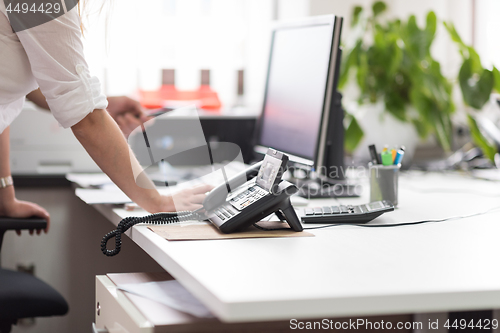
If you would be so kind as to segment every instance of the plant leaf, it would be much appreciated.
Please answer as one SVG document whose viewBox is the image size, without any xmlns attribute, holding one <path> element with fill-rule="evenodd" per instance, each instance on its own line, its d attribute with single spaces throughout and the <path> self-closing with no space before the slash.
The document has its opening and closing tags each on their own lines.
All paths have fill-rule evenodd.
<svg viewBox="0 0 500 333">
<path fill-rule="evenodd" d="M 349 116 L 350 120 L 349 124 L 345 130 L 344 139 L 345 137 L 345 148 L 347 152 L 351 152 L 352 153 L 354 151 L 361 141 L 364 135 L 364 133 L 362 129 L 354 116 Z"/>
<path fill-rule="evenodd" d="M 425 122 L 417 119 L 413 119 L 412 122 L 420 138 L 425 139 L 430 133 L 432 128 Z"/>
<path fill-rule="evenodd" d="M 338 86 L 341 90 L 343 88 L 349 79 L 349 75 L 352 68 L 355 68 L 359 60 L 358 58 L 361 46 L 361 39 L 352 50 L 342 60 Z"/>
<path fill-rule="evenodd" d="M 429 43 L 429 47 L 434 38 L 436 30 L 437 24 L 437 19 L 436 15 L 433 11 L 429 11 L 429 12 L 426 19 L 426 26 L 425 30 L 427 34 L 427 36 L 430 42 Z"/>
<path fill-rule="evenodd" d="M 369 72 L 367 54 L 367 52 L 361 52 L 359 55 L 357 75 L 356 76 L 358 85 L 360 88 L 362 94 L 366 94 L 367 92 L 367 83 L 369 80 L 368 78 Z"/>
<path fill-rule="evenodd" d="M 429 132 L 432 127 L 432 133 L 434 133 L 438 141 L 445 151 L 449 151 L 451 147 L 452 128 L 449 114 L 452 112 L 453 106 L 449 103 L 437 102 L 436 96 L 432 94 L 432 90 L 428 88 L 425 84 L 414 84 L 411 89 L 410 96 L 411 102 L 419 113 L 419 121 L 424 123 L 430 128 L 416 128 L 420 135 Z M 424 82 L 429 80 L 420 79 Z"/>
<path fill-rule="evenodd" d="M 472 57 L 464 61 L 459 73 L 459 81 L 464 101 L 468 105 L 478 110 L 480 110 L 486 103 L 488 101 L 494 85 L 494 77 L 491 71 L 483 69 L 481 74 L 474 71 L 474 61 Z"/>
<path fill-rule="evenodd" d="M 387 9 L 387 5 L 382 1 L 376 1 L 372 6 L 373 16 L 376 17 Z"/>
<path fill-rule="evenodd" d="M 358 24 L 360 16 L 361 12 L 362 14 L 363 8 L 360 6 L 355 6 L 353 10 L 352 18 L 351 27 L 353 27 Z"/>
<path fill-rule="evenodd" d="M 427 19 L 428 19 L 426 28 L 422 30 L 418 26 L 414 15 L 410 16 L 407 23 L 401 30 L 401 36 L 410 55 L 419 60 L 423 60 L 430 55 L 430 47 L 433 41 L 435 32 L 435 15 L 433 12 L 429 12 Z"/>
<path fill-rule="evenodd" d="M 455 28 L 454 24 L 450 22 L 443 22 L 444 25 L 450 36 L 454 42 L 458 44 L 461 49 L 467 49 L 467 47 L 459 35 Z"/>
<path fill-rule="evenodd" d="M 386 110 L 396 118 L 404 122 L 407 120 L 406 113 L 406 100 L 400 95 L 396 93 L 390 94 L 392 93 L 386 93 L 385 96 L 385 104 Z"/>
<path fill-rule="evenodd" d="M 494 162 L 494 158 L 496 153 L 496 148 L 491 145 L 482 134 L 478 128 L 476 120 L 470 115 L 468 115 L 468 121 L 471 134 L 473 142 L 479 147 L 480 147 L 485 155 L 490 161 Z"/>
<path fill-rule="evenodd" d="M 494 84 L 494 89 L 498 92 L 500 93 L 500 74 L 499 70 L 495 67 L 493 67 L 493 74 L 495 83 Z"/>
</svg>

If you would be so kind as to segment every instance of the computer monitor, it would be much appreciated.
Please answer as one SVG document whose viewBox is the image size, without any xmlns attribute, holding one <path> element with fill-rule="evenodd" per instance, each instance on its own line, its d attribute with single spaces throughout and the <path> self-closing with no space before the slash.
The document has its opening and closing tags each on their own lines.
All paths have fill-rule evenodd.
<svg viewBox="0 0 500 333">
<path fill-rule="evenodd" d="M 277 24 L 272 30 L 272 41 L 263 109 L 257 126 L 255 152 L 265 154 L 269 146 L 290 156 L 290 161 L 309 167 L 315 171 L 317 176 L 323 180 L 339 180 L 343 179 L 344 149 L 343 111 L 341 107 L 341 96 L 337 91 L 337 85 L 341 55 L 340 42 L 342 18 L 334 15 L 326 15 Z"/>
</svg>

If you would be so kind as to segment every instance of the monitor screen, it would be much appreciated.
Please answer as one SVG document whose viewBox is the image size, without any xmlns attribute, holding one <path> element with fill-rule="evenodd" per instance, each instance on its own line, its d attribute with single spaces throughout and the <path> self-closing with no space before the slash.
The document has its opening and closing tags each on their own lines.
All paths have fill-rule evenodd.
<svg viewBox="0 0 500 333">
<path fill-rule="evenodd" d="M 315 157 L 321 124 L 331 56 L 332 38 L 332 24 L 327 24 L 281 28 L 274 31 L 273 41 L 268 75 L 267 88 L 261 123 L 258 145 L 273 148 L 283 152 L 313 161 Z"/>
</svg>

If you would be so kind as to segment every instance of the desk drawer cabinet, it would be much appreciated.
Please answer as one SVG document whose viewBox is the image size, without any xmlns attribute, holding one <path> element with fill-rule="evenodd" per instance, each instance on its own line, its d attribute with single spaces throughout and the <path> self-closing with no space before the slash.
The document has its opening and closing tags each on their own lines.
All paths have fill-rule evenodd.
<svg viewBox="0 0 500 333">
<path fill-rule="evenodd" d="M 126 274 L 110 274 L 103 276 L 96 276 L 96 291 L 94 332 L 99 333 L 164 333 L 191 332 L 202 333 L 215 332 L 219 333 L 240 332 L 290 332 L 290 321 L 238 323 L 224 323 L 216 319 L 207 319 L 195 317 L 168 307 L 162 304 L 133 295 L 127 294 L 117 288 L 117 284 L 136 283 L 167 280 L 172 279 L 167 273 L 128 273 Z"/>
<path fill-rule="evenodd" d="M 166 272 L 161 273 L 141 273 L 111 274 L 96 277 L 95 323 L 94 328 L 94 333 L 178 333 L 183 332 L 206 333 L 211 332 L 215 333 L 246 332 L 272 333 L 291 332 L 290 320 L 265 322 L 224 323 L 216 319 L 210 319 L 198 318 L 171 308 L 167 306 L 135 295 L 127 294 L 117 288 L 117 284 L 124 284 L 157 281 L 163 281 L 173 279 Z M 396 322 L 401 321 L 405 322 L 413 320 L 411 315 L 401 315 L 397 316 L 361 316 L 373 321 Z M 349 318 L 338 318 L 333 321 L 345 321 Z M 381 330 L 369 330 L 364 332 L 378 332 Z M 407 330 L 397 330 L 402 333 L 410 331 Z"/>
<path fill-rule="evenodd" d="M 117 286 L 106 276 L 96 276 L 96 292 L 95 325 L 97 332 L 130 333 L 153 333 L 155 331 L 153 326 L 125 295 L 122 291 L 118 290 Z"/>
</svg>

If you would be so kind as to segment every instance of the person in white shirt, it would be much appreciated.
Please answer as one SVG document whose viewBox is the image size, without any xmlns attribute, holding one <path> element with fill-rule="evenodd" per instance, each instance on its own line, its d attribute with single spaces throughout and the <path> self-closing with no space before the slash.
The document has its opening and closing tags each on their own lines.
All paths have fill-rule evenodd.
<svg viewBox="0 0 500 333">
<path fill-rule="evenodd" d="M 101 92 L 98 79 L 90 75 L 83 53 L 83 47 L 81 39 L 80 20 L 77 7 L 58 17 L 40 25 L 17 32 L 13 30 L 4 2 L 0 0 L 0 216 L 19 217 L 39 216 L 49 219 L 49 213 L 37 204 L 17 200 L 10 176 L 9 155 L 9 126 L 22 109 L 26 96 L 39 88 L 52 114 L 64 128 L 71 128 L 75 136 L 99 166 L 129 198 L 149 212 L 192 210 L 200 208 L 206 192 L 212 187 L 205 185 L 182 191 L 173 196 L 161 196 L 148 179 L 144 180 L 148 186 L 137 186 L 133 169 L 140 168 L 117 124 L 106 110 L 108 103 L 106 98 Z M 40 98 L 40 93 L 34 93 Z"/>
</svg>

